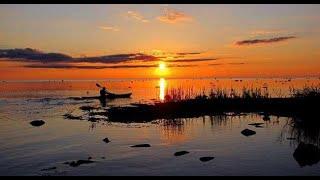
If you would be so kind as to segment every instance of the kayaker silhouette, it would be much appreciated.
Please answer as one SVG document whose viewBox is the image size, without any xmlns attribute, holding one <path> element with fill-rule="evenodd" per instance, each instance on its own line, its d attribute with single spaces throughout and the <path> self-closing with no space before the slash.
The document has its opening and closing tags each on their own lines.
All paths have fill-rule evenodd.
<svg viewBox="0 0 320 180">
<path fill-rule="evenodd" d="M 107 91 L 105 87 L 103 87 L 100 91 L 100 98 L 102 99 L 106 99 Z"/>
<path fill-rule="evenodd" d="M 103 87 L 100 91 L 100 95 L 99 99 L 102 107 L 106 107 L 106 99 L 107 91 L 105 87 Z"/>
</svg>

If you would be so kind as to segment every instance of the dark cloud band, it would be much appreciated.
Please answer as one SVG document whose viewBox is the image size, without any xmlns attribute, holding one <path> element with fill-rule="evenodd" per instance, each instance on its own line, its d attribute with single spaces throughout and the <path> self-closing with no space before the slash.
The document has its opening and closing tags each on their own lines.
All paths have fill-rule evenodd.
<svg viewBox="0 0 320 180">
<path fill-rule="evenodd" d="M 278 42 L 287 41 L 287 40 L 297 38 L 294 36 L 286 36 L 284 37 L 279 37 L 267 39 L 261 39 L 245 40 L 236 42 L 236 45 L 243 46 L 243 45 L 247 45 L 264 44 L 274 43 Z"/>
</svg>

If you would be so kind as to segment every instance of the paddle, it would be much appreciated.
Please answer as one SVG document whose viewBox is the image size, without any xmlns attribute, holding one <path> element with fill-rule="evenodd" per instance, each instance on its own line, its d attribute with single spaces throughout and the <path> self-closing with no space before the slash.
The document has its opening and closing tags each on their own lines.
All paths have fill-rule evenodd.
<svg viewBox="0 0 320 180">
<path fill-rule="evenodd" d="M 103 88 L 100 84 L 96 83 L 96 86 L 99 88 Z"/>
</svg>

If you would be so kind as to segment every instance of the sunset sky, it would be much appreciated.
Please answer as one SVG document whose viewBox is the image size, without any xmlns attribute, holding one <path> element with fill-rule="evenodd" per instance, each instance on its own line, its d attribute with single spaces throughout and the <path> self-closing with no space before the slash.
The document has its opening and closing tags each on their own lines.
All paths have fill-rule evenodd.
<svg viewBox="0 0 320 180">
<path fill-rule="evenodd" d="M 320 5 L 221 5 L 217 4 L 205 5 L 112 5 L 2 5 L 0 7 L 0 60 L 1 80 L 64 79 L 135 78 L 157 78 L 161 77 L 172 78 L 225 77 L 287 77 L 320 76 Z"/>
</svg>

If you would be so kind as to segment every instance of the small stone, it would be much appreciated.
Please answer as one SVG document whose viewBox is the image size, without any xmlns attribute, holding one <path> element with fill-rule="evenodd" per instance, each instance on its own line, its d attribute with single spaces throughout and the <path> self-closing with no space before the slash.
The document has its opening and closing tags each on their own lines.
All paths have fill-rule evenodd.
<svg viewBox="0 0 320 180">
<path fill-rule="evenodd" d="M 214 159 L 214 157 L 202 157 L 201 156 L 200 161 L 205 162 L 209 161 Z"/>
<path fill-rule="evenodd" d="M 174 156 L 180 156 L 190 153 L 187 151 L 181 151 L 174 153 Z"/>
<path fill-rule="evenodd" d="M 42 120 L 33 120 L 35 121 L 31 121 L 30 124 L 33 126 L 38 127 L 43 125 L 46 123 Z"/>
<path fill-rule="evenodd" d="M 102 140 L 106 143 L 109 143 L 111 141 L 107 138 L 106 138 Z"/>
<path fill-rule="evenodd" d="M 245 136 L 250 136 L 256 134 L 256 132 L 252 130 L 248 129 L 244 129 L 246 130 L 241 131 L 241 135 L 242 134 Z"/>
<path fill-rule="evenodd" d="M 149 144 L 140 144 L 131 146 L 132 147 L 151 147 L 151 145 Z"/>
</svg>

